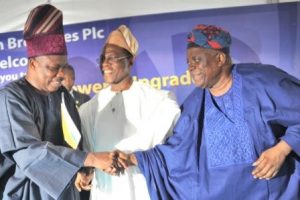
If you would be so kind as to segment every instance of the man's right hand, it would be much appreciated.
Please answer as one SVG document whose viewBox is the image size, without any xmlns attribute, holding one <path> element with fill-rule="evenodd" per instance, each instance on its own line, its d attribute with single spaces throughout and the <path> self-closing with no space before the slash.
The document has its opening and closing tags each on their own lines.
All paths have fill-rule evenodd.
<svg viewBox="0 0 300 200">
<path fill-rule="evenodd" d="M 111 175 L 119 175 L 124 173 L 125 168 L 127 168 L 128 167 L 124 164 L 120 163 L 118 158 L 119 154 L 120 153 L 117 151 L 112 152 L 89 152 L 84 163 L 84 166 L 93 167 L 97 168 Z"/>
<path fill-rule="evenodd" d="M 112 175 L 114 175 L 115 171 L 113 165 L 116 159 L 115 153 L 113 152 L 89 152 L 84 163 L 84 166 L 90 167 L 94 167 L 106 172 Z"/>
<path fill-rule="evenodd" d="M 132 153 L 127 154 L 121 151 L 117 150 L 118 151 L 114 151 L 118 154 L 118 161 L 125 169 L 130 166 L 134 166 L 137 165 L 137 161 L 135 155 Z"/>
</svg>

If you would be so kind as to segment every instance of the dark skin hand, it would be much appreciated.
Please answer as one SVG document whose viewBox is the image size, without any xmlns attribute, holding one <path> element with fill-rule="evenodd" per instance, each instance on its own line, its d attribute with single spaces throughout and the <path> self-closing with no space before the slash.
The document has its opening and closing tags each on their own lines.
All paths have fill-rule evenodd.
<svg viewBox="0 0 300 200">
<path fill-rule="evenodd" d="M 118 153 L 118 161 L 125 169 L 129 167 L 130 166 L 135 166 L 137 165 L 137 161 L 135 155 L 133 153 L 127 154 L 121 151 L 117 151 Z"/>
<path fill-rule="evenodd" d="M 90 190 L 92 186 L 91 184 L 94 174 L 94 172 L 88 174 L 83 172 L 78 172 L 77 175 L 75 182 L 75 186 L 80 193 L 83 190 L 89 191 Z"/>
<path fill-rule="evenodd" d="M 90 166 L 94 166 L 103 171 L 109 174 L 114 176 L 118 176 L 124 174 L 125 169 L 128 167 L 127 162 L 126 160 L 119 158 L 119 153 L 122 153 L 122 157 L 123 156 L 122 152 L 118 151 L 114 151 L 109 153 L 110 152 L 93 153 L 89 154 L 89 159 L 88 157 L 89 162 L 86 162 L 85 165 Z M 86 190 L 90 190 L 92 186 L 91 183 L 94 176 L 94 171 L 90 171 L 89 173 L 83 172 L 78 172 L 76 178 L 75 183 L 74 183 L 78 191 Z"/>
<path fill-rule="evenodd" d="M 270 148 L 263 152 L 257 160 L 253 163 L 254 169 L 252 172 L 253 177 L 259 179 L 264 179 L 268 180 L 276 176 L 285 160 L 286 156 L 293 150 L 291 148 L 285 141 L 281 140 L 278 144 L 273 147 Z"/>
</svg>

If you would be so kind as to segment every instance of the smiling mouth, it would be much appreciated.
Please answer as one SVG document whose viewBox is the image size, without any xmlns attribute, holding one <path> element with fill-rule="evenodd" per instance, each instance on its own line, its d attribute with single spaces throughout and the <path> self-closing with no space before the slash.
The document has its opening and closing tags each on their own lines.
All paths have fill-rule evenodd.
<svg viewBox="0 0 300 200">
<path fill-rule="evenodd" d="M 59 86 L 62 85 L 62 80 L 54 80 L 51 82 Z"/>
<path fill-rule="evenodd" d="M 202 73 L 191 73 L 191 76 L 195 77 L 196 76 L 202 76 L 204 74 Z"/>
<path fill-rule="evenodd" d="M 61 86 L 63 84 L 60 82 L 54 82 L 56 85 Z"/>
<path fill-rule="evenodd" d="M 103 70 L 103 74 L 108 74 L 112 73 L 112 70 Z"/>
</svg>

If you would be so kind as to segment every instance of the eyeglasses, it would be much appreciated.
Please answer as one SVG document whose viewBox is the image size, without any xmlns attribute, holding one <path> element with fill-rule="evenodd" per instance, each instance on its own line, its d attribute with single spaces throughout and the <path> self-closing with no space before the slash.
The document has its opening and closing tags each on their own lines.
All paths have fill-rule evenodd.
<svg viewBox="0 0 300 200">
<path fill-rule="evenodd" d="M 97 63 L 100 65 L 105 62 L 107 62 L 109 64 L 115 64 L 121 60 L 130 57 L 128 56 L 123 56 L 119 57 L 109 56 L 101 55 L 100 58 L 97 59 Z"/>
</svg>

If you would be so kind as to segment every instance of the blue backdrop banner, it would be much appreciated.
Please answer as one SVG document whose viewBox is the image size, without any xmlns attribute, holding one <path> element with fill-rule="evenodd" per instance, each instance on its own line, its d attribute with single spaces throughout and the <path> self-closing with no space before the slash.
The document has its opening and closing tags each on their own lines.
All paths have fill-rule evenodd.
<svg viewBox="0 0 300 200">
<path fill-rule="evenodd" d="M 136 80 L 147 82 L 154 87 L 172 90 L 177 96 L 179 103 L 183 101 L 193 88 L 186 64 L 186 36 L 196 24 L 211 24 L 219 26 L 230 32 L 233 40 L 231 52 L 234 63 L 249 62 L 272 64 L 299 78 L 300 76 L 300 2 L 219 9 L 204 10 L 124 18 L 83 23 L 65 26 L 65 37 L 67 42 L 69 63 L 74 66 L 76 74 L 75 89 L 88 94 L 92 96 L 105 86 L 98 65 L 96 61 L 100 53 L 108 34 L 122 24 L 126 24 L 138 39 L 140 47 L 133 69 L 132 74 Z M 25 75 L 27 66 L 26 49 L 22 36 L 22 32 L 12 32 L 0 34 L 0 87 L 13 80 Z"/>
</svg>

